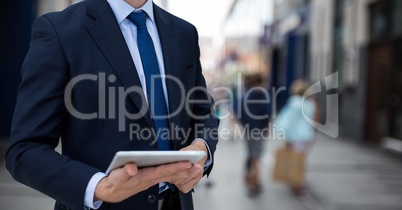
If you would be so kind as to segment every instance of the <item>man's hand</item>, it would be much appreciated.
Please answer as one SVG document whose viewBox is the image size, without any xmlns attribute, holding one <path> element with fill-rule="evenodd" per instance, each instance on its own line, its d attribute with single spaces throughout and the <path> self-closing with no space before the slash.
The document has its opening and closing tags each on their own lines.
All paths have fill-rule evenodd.
<svg viewBox="0 0 402 210">
<path fill-rule="evenodd" d="M 95 195 L 94 200 L 99 202 L 99 200 L 112 203 L 120 202 L 161 182 L 169 182 L 175 185 L 182 192 L 187 193 L 201 180 L 205 163 L 209 156 L 207 155 L 193 165 L 187 162 L 182 162 L 163 165 L 155 167 L 151 167 L 140 169 L 133 163 L 127 164 L 124 167 L 113 170 L 110 175 L 102 179 L 98 184 L 95 190 Z M 183 151 L 205 151 L 208 155 L 208 149 L 203 140 L 197 139 L 190 145 L 180 150 Z"/>
<path fill-rule="evenodd" d="M 192 144 L 186 147 L 181 149 L 181 151 L 204 151 L 208 154 L 196 163 L 192 165 L 192 167 L 183 171 L 178 172 L 174 174 L 174 177 L 171 183 L 176 185 L 179 189 L 181 191 L 184 193 L 188 193 L 189 191 L 193 189 L 193 188 L 202 178 L 204 170 L 204 166 L 208 158 L 209 153 L 206 145 L 204 141 L 200 139 L 197 139 L 192 142 Z"/>
<path fill-rule="evenodd" d="M 178 162 L 180 163 L 175 163 L 163 165 L 155 167 L 151 167 L 140 169 L 133 163 L 127 164 L 124 167 L 113 170 L 110 175 L 102 179 L 98 184 L 95 190 L 95 195 L 94 200 L 99 202 L 99 200 L 112 203 L 116 203 L 124 200 L 161 182 L 172 182 L 176 180 L 177 174 L 189 176 L 188 172 L 194 168 L 189 162 Z"/>
</svg>

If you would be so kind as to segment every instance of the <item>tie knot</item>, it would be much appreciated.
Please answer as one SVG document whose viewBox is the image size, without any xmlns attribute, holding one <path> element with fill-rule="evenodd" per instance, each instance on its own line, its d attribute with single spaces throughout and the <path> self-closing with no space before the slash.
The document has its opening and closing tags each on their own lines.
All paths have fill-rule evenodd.
<svg viewBox="0 0 402 210">
<path fill-rule="evenodd" d="M 139 11 L 141 12 L 133 12 L 129 15 L 128 16 L 127 18 L 138 27 L 146 26 L 146 22 L 147 14 L 143 11 Z"/>
</svg>

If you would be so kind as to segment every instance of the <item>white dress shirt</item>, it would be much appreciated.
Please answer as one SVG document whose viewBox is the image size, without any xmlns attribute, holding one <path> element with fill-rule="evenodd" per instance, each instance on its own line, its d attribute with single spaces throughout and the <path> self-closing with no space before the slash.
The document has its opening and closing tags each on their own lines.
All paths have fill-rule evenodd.
<svg viewBox="0 0 402 210">
<path fill-rule="evenodd" d="M 121 30 L 130 52 L 136 68 L 144 94 L 147 96 L 146 81 L 137 42 L 137 27 L 131 21 L 127 19 L 127 16 L 133 12 L 144 11 L 148 16 L 146 23 L 147 29 L 152 39 L 154 45 L 160 71 L 162 78 L 165 74 L 164 62 L 160 40 L 154 17 L 153 8 L 153 1 L 149 0 L 140 8 L 136 9 L 123 0 L 107 0 L 111 8 L 114 13 Z M 98 201 L 94 202 L 95 189 L 100 180 L 107 176 L 105 173 L 97 172 L 90 180 L 87 186 L 85 193 L 84 206 L 93 209 L 98 209 L 102 205 L 103 201 Z M 166 85 L 166 81 L 162 79 L 162 84 L 167 107 L 169 110 L 168 101 L 168 95 Z M 209 153 L 209 158 L 204 168 L 208 167 L 212 164 L 211 151 L 206 143 Z M 164 187 L 165 183 L 160 183 L 160 187 Z"/>
</svg>

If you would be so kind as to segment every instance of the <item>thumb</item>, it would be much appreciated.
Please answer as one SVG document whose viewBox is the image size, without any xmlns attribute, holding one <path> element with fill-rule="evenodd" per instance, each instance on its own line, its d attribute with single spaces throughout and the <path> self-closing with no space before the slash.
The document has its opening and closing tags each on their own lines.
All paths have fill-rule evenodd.
<svg viewBox="0 0 402 210">
<path fill-rule="evenodd" d="M 131 163 L 127 164 L 126 164 L 124 168 L 126 169 L 128 175 L 130 176 L 134 176 L 138 173 L 138 169 L 136 165 L 137 164 Z"/>
<path fill-rule="evenodd" d="M 124 180 L 125 181 L 129 179 L 133 176 L 134 176 L 138 173 L 138 169 L 136 165 L 133 163 L 128 163 L 122 168 L 116 169 L 116 175 L 120 180 Z"/>
</svg>

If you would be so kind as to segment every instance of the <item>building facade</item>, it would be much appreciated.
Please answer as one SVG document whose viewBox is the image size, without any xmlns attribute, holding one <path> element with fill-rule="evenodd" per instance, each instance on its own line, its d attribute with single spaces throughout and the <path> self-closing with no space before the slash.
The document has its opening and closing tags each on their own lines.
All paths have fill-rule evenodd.
<svg viewBox="0 0 402 210">
<path fill-rule="evenodd" d="M 340 131 L 344 136 L 348 136 L 355 140 L 375 145 L 381 145 L 395 150 L 402 151 L 402 136 L 401 132 L 402 124 L 402 107 L 401 103 L 402 95 L 402 69 L 397 57 L 401 50 L 401 41 L 402 2 L 397 0 L 312 0 L 311 43 L 311 79 L 314 80 L 335 72 L 339 73 L 339 119 Z"/>
<path fill-rule="evenodd" d="M 396 0 L 318 0 L 304 1 L 276 0 L 275 5 L 274 23 L 269 26 L 269 41 L 272 52 L 272 75 L 274 83 L 278 86 L 289 85 L 295 78 L 304 78 L 314 83 L 320 81 L 322 85 L 322 93 L 315 95 L 320 105 L 322 122 L 339 130 L 340 134 L 355 140 L 369 144 L 380 145 L 402 151 L 402 94 L 402 70 L 398 56 L 401 51 L 402 29 L 402 1 Z M 337 94 L 339 99 L 331 101 L 326 97 L 332 94 Z M 326 87 L 338 87 L 334 90 L 325 90 Z M 302 36 L 307 37 L 305 41 L 300 41 Z M 325 80 L 331 75 L 336 75 L 329 80 Z M 307 12 L 303 15 L 303 7 Z"/>
<path fill-rule="evenodd" d="M 368 8 L 370 16 L 369 21 L 369 34 L 367 50 L 366 68 L 367 72 L 366 115 L 366 119 L 365 132 L 367 140 L 371 143 L 384 145 L 386 147 L 402 152 L 402 62 L 400 58 L 402 51 L 402 28 L 401 24 L 402 18 L 402 1 L 398 0 L 380 0 L 369 3 Z"/>
<path fill-rule="evenodd" d="M 308 75 L 309 58 L 308 60 L 310 35 L 309 26 L 310 17 L 309 13 L 310 5 L 309 7 L 310 1 L 302 0 L 289 1 L 285 0 L 274 0 L 273 17 L 273 22 L 267 27 L 264 39 L 267 39 L 267 46 L 271 52 L 267 55 L 272 56 L 268 59 L 271 64 L 271 70 L 270 74 L 271 86 L 277 89 L 285 87 L 286 91 L 278 95 L 277 100 L 277 107 L 280 108 L 284 105 L 289 95 L 289 89 L 291 84 L 295 79 L 302 78 L 307 79 Z"/>
</svg>

